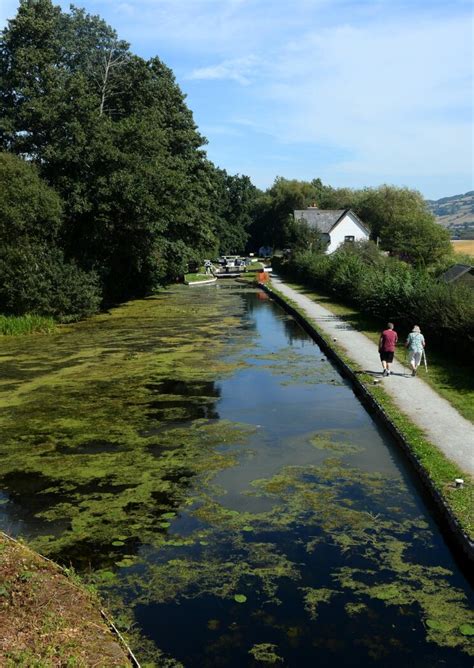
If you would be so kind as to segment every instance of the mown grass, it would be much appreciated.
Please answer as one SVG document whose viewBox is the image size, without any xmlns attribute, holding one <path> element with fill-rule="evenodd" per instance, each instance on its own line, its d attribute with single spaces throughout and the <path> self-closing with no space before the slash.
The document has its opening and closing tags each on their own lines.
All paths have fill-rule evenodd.
<svg viewBox="0 0 474 668">
<path fill-rule="evenodd" d="M 203 281 L 209 281 L 214 278 L 212 274 L 200 273 L 187 273 L 189 274 L 185 274 L 184 278 L 185 282 L 190 282 L 188 283 Z"/>
<path fill-rule="evenodd" d="M 262 262 L 258 261 L 253 261 L 255 262 L 251 262 L 251 264 L 247 265 L 245 271 L 248 272 L 255 272 L 264 270 L 265 266 Z"/>
<path fill-rule="evenodd" d="M 474 519 L 473 515 L 474 501 L 474 486 L 471 476 L 450 460 L 433 444 L 426 437 L 423 431 L 398 409 L 395 403 L 381 385 L 374 385 L 372 376 L 368 374 L 357 373 L 357 364 L 350 358 L 339 344 L 331 341 L 330 346 L 337 354 L 357 375 L 364 388 L 380 405 L 391 422 L 395 425 L 426 472 L 432 482 L 454 514 L 465 532 L 473 541 L 474 537 Z M 273 291 L 300 314 L 302 318 L 308 319 L 303 310 L 293 301 L 272 287 Z M 453 482 L 455 478 L 463 478 L 467 484 L 462 488 L 455 488 Z M 328 344 L 327 335 L 311 320 L 312 326 Z M 299 285 L 299 291 L 306 293 Z M 298 289 L 293 283 L 292 287 Z"/>
<path fill-rule="evenodd" d="M 15 336 L 37 333 L 51 333 L 55 331 L 56 327 L 56 323 L 52 317 L 48 317 L 35 315 L 11 316 L 0 315 L 0 335 Z"/>
<path fill-rule="evenodd" d="M 432 349 L 427 340 L 426 354 L 428 362 L 428 374 L 422 366 L 420 375 L 427 384 L 450 403 L 457 411 L 467 419 L 474 423 L 474 380 L 471 370 L 460 362 L 451 358 L 447 355 Z M 338 302 L 332 297 L 299 284 L 287 283 L 294 289 L 320 304 L 352 326 L 356 330 L 362 333 L 378 344 L 382 323 L 377 319 Z M 402 363 L 406 363 L 406 352 L 403 344 L 408 332 L 397 330 L 400 338 L 399 346 L 395 356 Z"/>
</svg>

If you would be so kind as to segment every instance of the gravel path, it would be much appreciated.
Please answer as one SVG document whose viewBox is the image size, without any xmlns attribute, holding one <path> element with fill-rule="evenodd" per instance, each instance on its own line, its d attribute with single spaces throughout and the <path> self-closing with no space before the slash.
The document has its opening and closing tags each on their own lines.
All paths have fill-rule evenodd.
<svg viewBox="0 0 474 668">
<path fill-rule="evenodd" d="M 474 476 L 474 425 L 463 417 L 418 376 L 413 378 L 408 368 L 395 360 L 391 368 L 393 374 L 389 377 L 382 377 L 382 370 L 376 344 L 341 319 L 306 296 L 299 293 L 273 275 L 272 285 L 296 304 L 307 316 L 308 320 L 316 325 L 345 349 L 349 357 L 364 370 L 381 379 L 386 390 L 401 411 L 426 433 L 427 438 L 435 445 L 450 459 L 461 467 L 466 472 Z M 404 349 L 399 349 L 395 356 L 404 357 Z M 425 372 L 420 366 L 421 377 Z"/>
</svg>

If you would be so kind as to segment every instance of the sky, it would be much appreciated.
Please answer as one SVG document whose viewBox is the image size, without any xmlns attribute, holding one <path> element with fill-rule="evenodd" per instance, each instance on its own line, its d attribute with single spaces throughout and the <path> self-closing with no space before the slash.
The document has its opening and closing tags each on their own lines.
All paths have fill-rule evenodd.
<svg viewBox="0 0 474 668">
<path fill-rule="evenodd" d="M 386 183 L 418 189 L 427 198 L 436 199 L 473 190 L 473 10 L 470 0 L 78 0 L 75 4 L 103 17 L 131 46 L 133 52 L 145 58 L 157 55 L 173 70 L 201 133 L 208 139 L 207 154 L 215 164 L 233 174 L 247 174 L 259 188 L 268 188 L 277 176 L 307 180 L 317 178 L 334 187 L 358 188 Z M 0 0 L 0 28 L 17 12 L 18 0 Z M 66 10 L 70 2 L 56 1 Z"/>
</svg>

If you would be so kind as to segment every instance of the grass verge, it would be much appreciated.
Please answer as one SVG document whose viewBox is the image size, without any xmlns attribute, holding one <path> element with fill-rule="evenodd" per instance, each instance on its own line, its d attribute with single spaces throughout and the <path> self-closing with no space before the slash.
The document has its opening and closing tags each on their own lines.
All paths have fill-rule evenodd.
<svg viewBox="0 0 474 668">
<path fill-rule="evenodd" d="M 204 281 L 213 282 L 214 277 L 212 274 L 200 273 L 189 273 L 184 275 L 184 281 L 187 283 L 199 282 Z"/>
<path fill-rule="evenodd" d="M 112 634 L 100 615 L 100 602 L 94 593 L 84 586 L 75 574 L 42 557 L 23 544 L 13 540 L 0 532 L 0 665 L 6 668 L 85 668 L 93 665 L 98 668 L 131 667 L 125 651 Z"/>
<path fill-rule="evenodd" d="M 425 433 L 400 411 L 393 400 L 387 393 L 381 385 L 374 385 L 373 377 L 360 371 L 357 364 L 349 357 L 341 346 L 334 342 L 328 343 L 327 334 L 323 331 L 312 321 L 308 319 L 305 313 L 297 304 L 271 286 L 272 291 L 288 304 L 304 319 L 308 321 L 330 348 L 334 349 L 338 356 L 356 374 L 365 391 L 375 399 L 382 408 L 388 418 L 396 427 L 408 445 L 412 453 L 425 471 L 433 485 L 438 491 L 468 537 L 474 542 L 474 520 L 473 516 L 474 500 L 474 487 L 471 476 L 450 460 L 434 445 L 426 438 Z M 455 488 L 453 482 L 455 478 L 463 478 L 466 485 L 462 488 Z"/>
<path fill-rule="evenodd" d="M 447 355 L 431 349 L 429 340 L 427 342 L 428 373 L 421 367 L 421 374 L 425 382 L 431 386 L 437 393 L 448 401 L 464 417 L 474 423 L 474 378 L 471 370 L 456 360 L 450 359 Z M 308 297 L 336 315 L 373 341 L 378 344 L 380 334 L 381 324 L 379 320 L 358 311 L 351 307 L 336 301 L 330 296 L 298 284 L 287 281 L 289 286 Z M 406 357 L 403 343 L 408 332 L 398 331 L 400 342 L 396 355 L 400 362 L 404 362 Z"/>
<path fill-rule="evenodd" d="M 56 323 L 52 317 L 48 317 L 35 315 L 11 316 L 0 315 L 0 335 L 12 336 L 39 333 L 53 333 L 56 329 Z"/>
<path fill-rule="evenodd" d="M 262 262 L 258 261 L 254 261 L 247 265 L 245 271 L 248 272 L 256 272 L 264 270 L 265 266 Z"/>
</svg>

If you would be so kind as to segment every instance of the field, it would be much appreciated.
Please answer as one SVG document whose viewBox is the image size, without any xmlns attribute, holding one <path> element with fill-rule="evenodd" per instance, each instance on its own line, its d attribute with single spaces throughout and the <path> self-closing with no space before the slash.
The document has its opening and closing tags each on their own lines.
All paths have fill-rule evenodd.
<svg viewBox="0 0 474 668">
<path fill-rule="evenodd" d="M 459 253 L 466 254 L 470 255 L 474 257 L 474 240 L 456 240 L 451 242 L 453 246 L 455 253 Z"/>
</svg>

